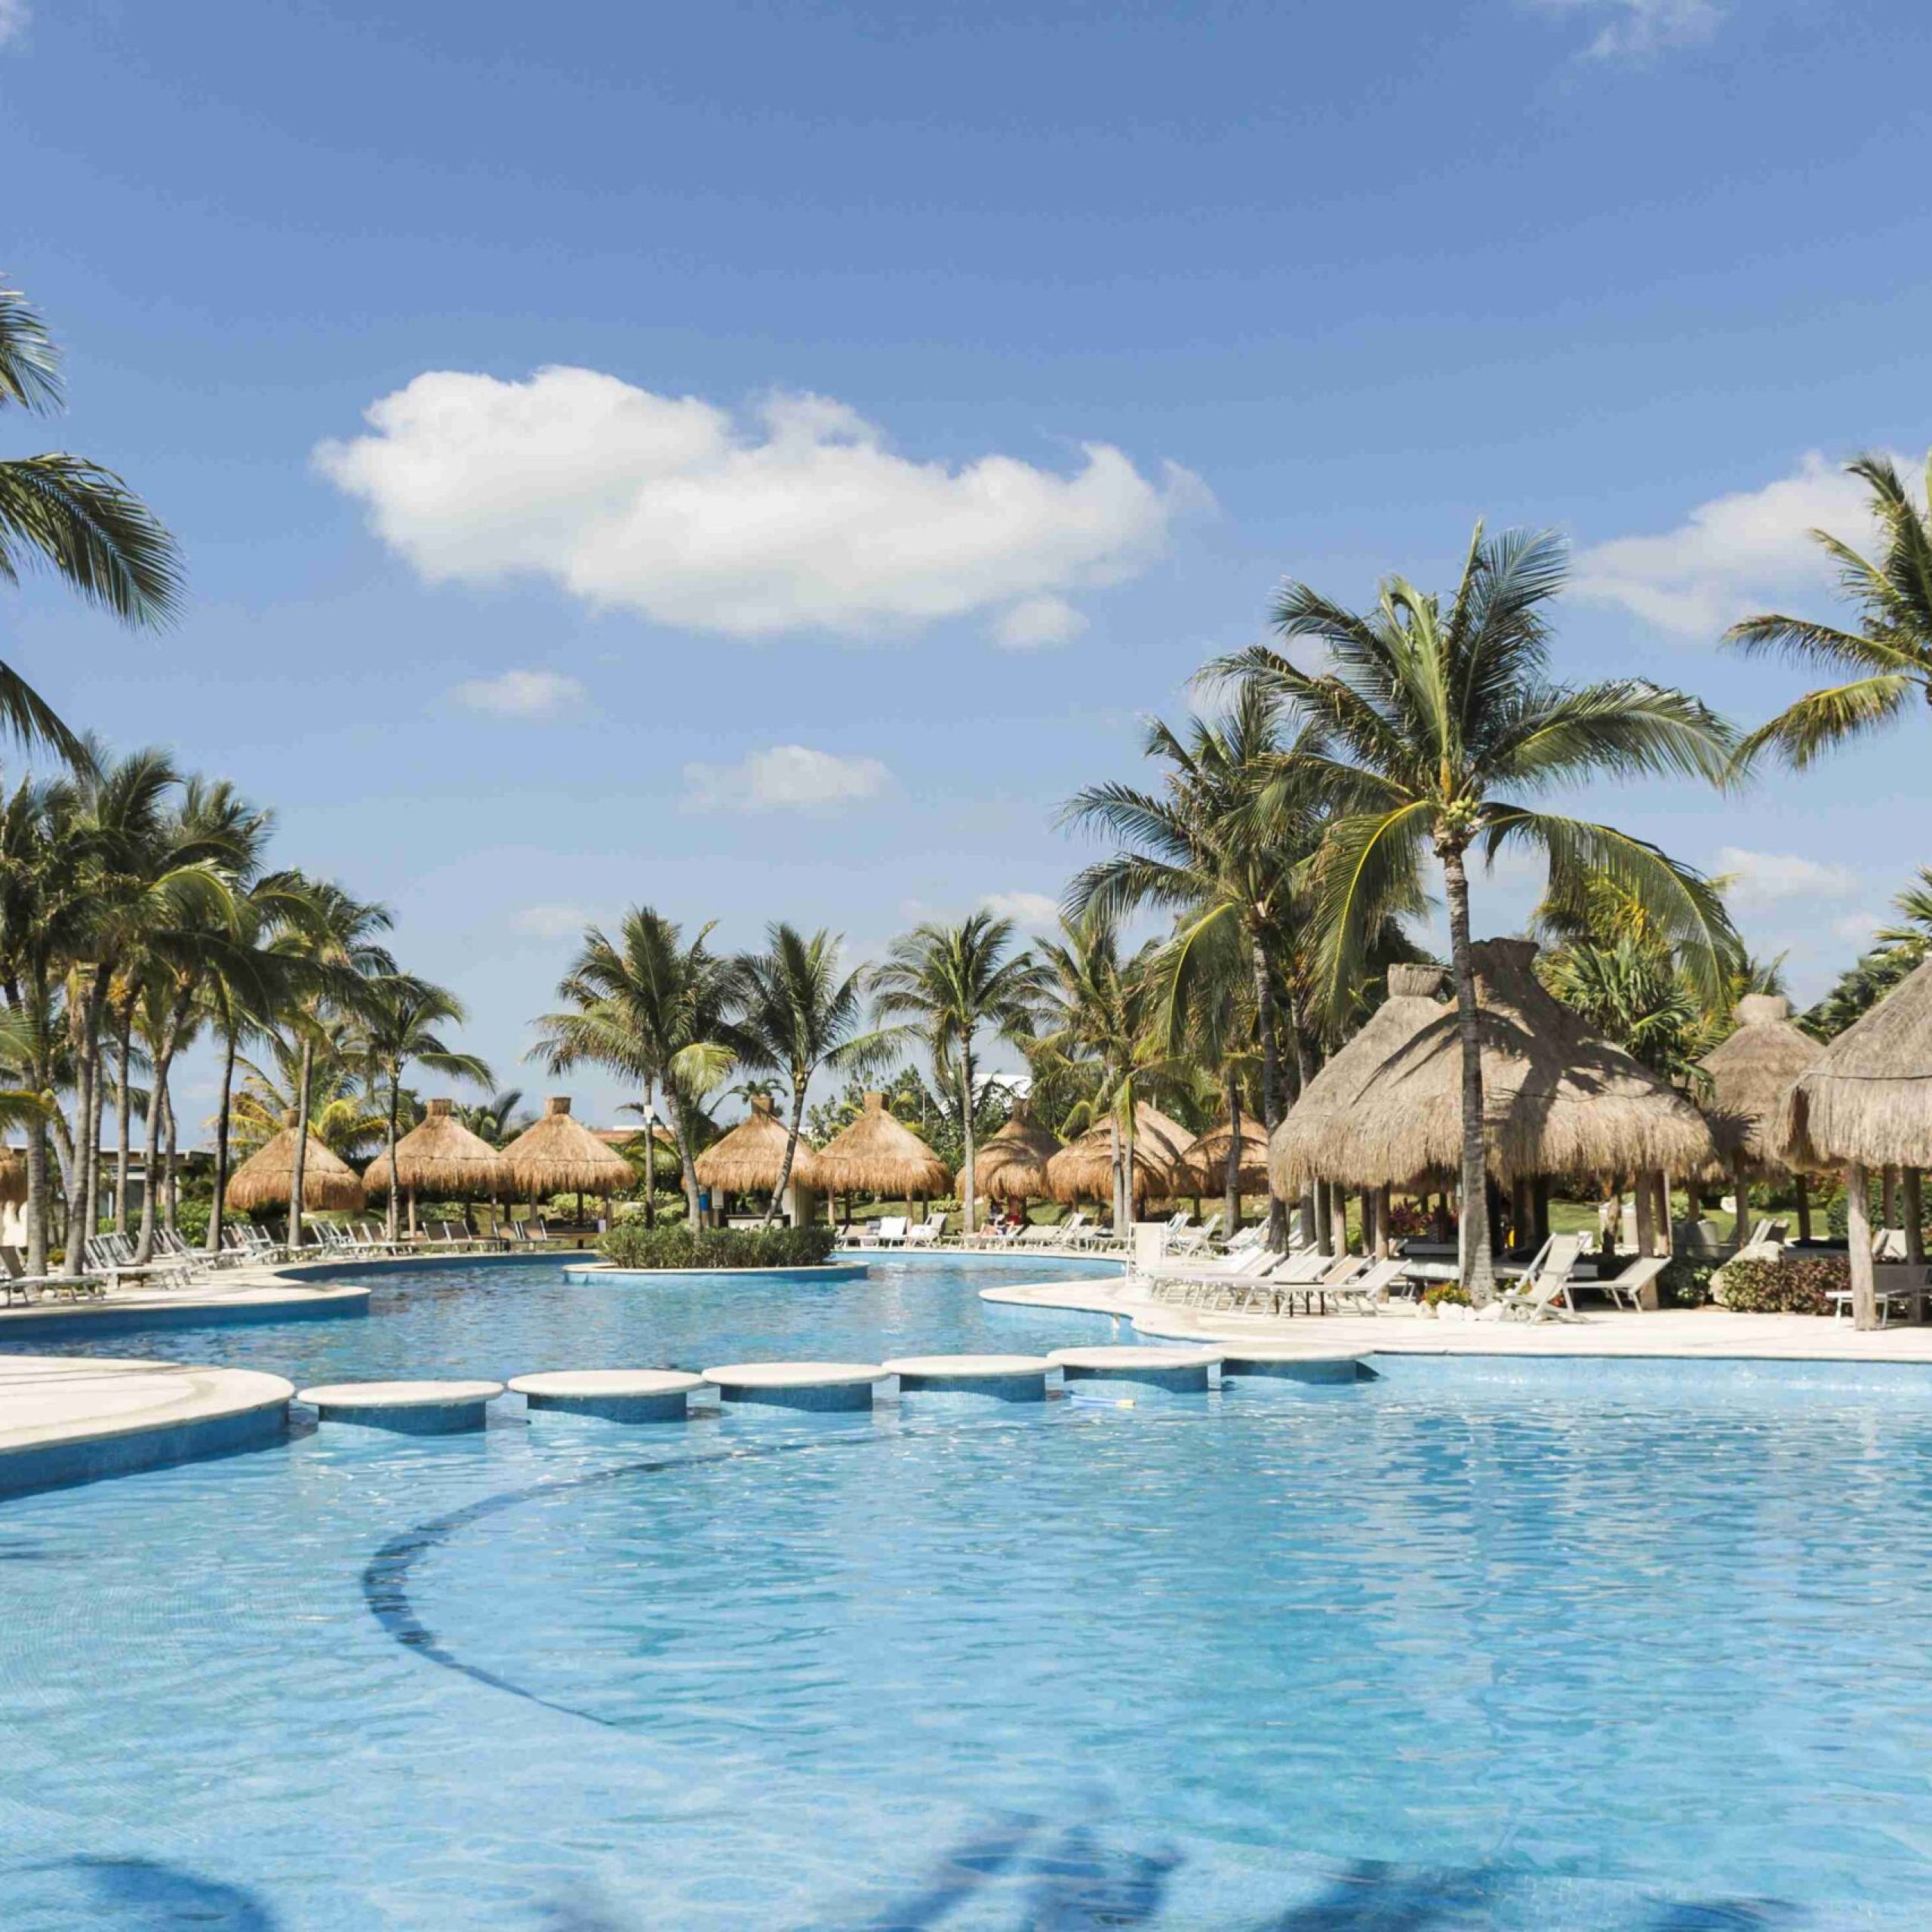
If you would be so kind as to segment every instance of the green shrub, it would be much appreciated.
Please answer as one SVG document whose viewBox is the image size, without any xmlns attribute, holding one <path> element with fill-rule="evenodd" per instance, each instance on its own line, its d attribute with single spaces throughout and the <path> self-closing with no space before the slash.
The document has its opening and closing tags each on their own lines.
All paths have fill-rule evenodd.
<svg viewBox="0 0 1932 1932">
<path fill-rule="evenodd" d="M 1423 1300 L 1426 1306 L 1435 1307 L 1447 1303 L 1465 1306 L 1471 1306 L 1471 1297 L 1467 1290 L 1459 1283 L 1453 1281 L 1432 1283 L 1423 1290 Z"/>
<path fill-rule="evenodd" d="M 828 1260 L 836 1241 L 833 1230 L 824 1226 L 792 1227 L 777 1225 L 765 1229 L 689 1229 L 681 1223 L 648 1229 L 640 1223 L 625 1222 L 599 1238 L 598 1251 L 617 1266 L 637 1269 L 729 1270 L 820 1266 Z"/>
<path fill-rule="evenodd" d="M 177 1231 L 188 1244 L 198 1246 L 205 1244 L 212 1207 L 211 1198 L 180 1197 L 177 1200 L 175 1220 Z"/>
<path fill-rule="evenodd" d="M 1713 1284 L 1714 1297 L 1720 1305 L 1736 1312 L 1825 1315 L 1832 1312 L 1828 1294 L 1850 1286 L 1849 1263 L 1845 1257 L 1830 1256 L 1733 1260 L 1720 1269 Z"/>
<path fill-rule="evenodd" d="M 1712 1281 L 1721 1264 L 1714 1261 L 1674 1259 L 1657 1281 L 1659 1306 L 1663 1308 L 1694 1308 L 1708 1305 L 1713 1300 Z"/>
</svg>

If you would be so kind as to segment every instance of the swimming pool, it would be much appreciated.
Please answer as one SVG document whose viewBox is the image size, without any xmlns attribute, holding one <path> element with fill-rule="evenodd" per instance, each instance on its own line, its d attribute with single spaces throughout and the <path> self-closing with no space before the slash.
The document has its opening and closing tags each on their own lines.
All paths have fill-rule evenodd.
<svg viewBox="0 0 1932 1932">
<path fill-rule="evenodd" d="M 0 1687 L 6 1830 L 0 1841 L 0 1921 L 11 1927 L 1647 1927 L 1923 1924 L 1932 1916 L 1932 1378 L 1909 1368 L 1380 1357 L 1377 1379 L 1328 1388 L 1248 1385 L 1126 1409 L 1057 1401 L 1019 1417 L 722 1417 L 638 1431 L 554 1417 L 435 1441 L 325 1429 L 275 1451 L 7 1502 L 0 1510 L 8 1632 Z M 915 1260 L 894 1293 L 927 1295 Z"/>
</svg>

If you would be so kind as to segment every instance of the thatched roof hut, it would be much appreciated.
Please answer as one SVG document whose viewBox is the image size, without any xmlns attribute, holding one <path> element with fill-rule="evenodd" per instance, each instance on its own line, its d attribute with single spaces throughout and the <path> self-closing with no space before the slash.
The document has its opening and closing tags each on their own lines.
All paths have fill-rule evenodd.
<svg viewBox="0 0 1932 1932">
<path fill-rule="evenodd" d="M 262 1208 L 290 1205 L 296 1138 L 293 1119 L 234 1171 L 227 1183 L 224 1200 L 228 1208 L 245 1214 Z M 312 1134 L 306 1137 L 303 1191 L 304 1210 L 349 1210 L 361 1206 L 365 1199 L 362 1183 L 353 1171 Z"/>
<path fill-rule="evenodd" d="M 1485 1106 L 1484 1137 L 1491 1174 L 1501 1184 L 1540 1177 L 1700 1170 L 1716 1158 L 1710 1129 L 1688 1100 L 1626 1053 L 1596 1036 L 1534 977 L 1534 943 L 1498 937 L 1473 946 Z M 1357 1187 L 1409 1186 L 1459 1170 L 1461 1146 L 1461 1055 L 1456 1009 L 1422 991 L 1435 969 L 1398 967 L 1390 973 L 1391 998 L 1311 1082 L 1272 1139 L 1270 1161 L 1278 1193 L 1291 1197 L 1318 1179 Z"/>
<path fill-rule="evenodd" d="M 395 1151 L 398 1184 L 405 1192 L 441 1199 L 465 1200 L 491 1197 L 508 1185 L 502 1155 L 454 1117 L 454 1103 L 445 1098 L 429 1100 L 425 1118 L 398 1140 Z M 366 1166 L 362 1179 L 365 1192 L 371 1199 L 387 1195 L 390 1183 L 391 1162 L 386 1149 Z"/>
<path fill-rule="evenodd" d="M 1728 1163 L 1741 1158 L 1748 1168 L 1758 1172 L 1784 1165 L 1771 1151 L 1792 1083 L 1817 1063 L 1826 1049 L 1792 1023 L 1790 1001 L 1779 995 L 1754 995 L 1741 998 L 1737 1008 L 1737 1029 L 1699 1063 L 1709 1078 L 1709 1089 L 1702 1102 L 1721 1152 Z"/>
<path fill-rule="evenodd" d="M 0 1205 L 17 1205 L 24 1204 L 29 1196 L 25 1152 L 17 1149 L 0 1149 Z"/>
<path fill-rule="evenodd" d="M 951 1189 L 952 1174 L 928 1144 L 888 1112 L 882 1093 L 866 1094 L 863 1112 L 829 1142 L 813 1161 L 809 1185 L 821 1188 L 860 1190 L 884 1196 L 943 1195 Z"/>
<path fill-rule="evenodd" d="M 980 1196 L 1021 1204 L 1031 1199 L 1047 1198 L 1051 1192 L 1047 1165 L 1060 1149 L 1060 1143 L 1050 1131 L 1035 1122 L 1024 1103 L 1017 1105 L 1008 1120 L 975 1150 L 975 1184 Z M 963 1168 L 955 1179 L 963 1194 L 964 1181 Z"/>
<path fill-rule="evenodd" d="M 1812 1064 L 1794 1079 L 1774 1118 L 1769 1149 L 1774 1159 L 1797 1168 L 1857 1164 L 1867 1168 L 1893 1166 L 1917 1171 L 1932 1165 L 1932 960 L 1919 966 L 1878 1004 L 1819 1051 Z"/>
<path fill-rule="evenodd" d="M 777 1116 L 774 1101 L 766 1095 L 751 1096 L 749 1117 L 727 1132 L 694 1161 L 695 1174 L 701 1185 L 721 1192 L 767 1192 L 776 1187 L 783 1168 L 789 1131 Z M 801 1188 L 819 1185 L 813 1178 L 818 1157 L 802 1136 L 797 1146 L 791 1174 L 791 1183 Z"/>
<path fill-rule="evenodd" d="M 1227 1157 L 1234 1134 L 1228 1121 L 1223 1121 L 1194 1141 L 1183 1153 L 1183 1165 L 1196 1188 L 1203 1194 L 1220 1194 L 1226 1188 Z M 1262 1194 L 1268 1191 L 1268 1140 L 1263 1123 L 1254 1116 L 1244 1115 L 1240 1124 L 1237 1186 L 1245 1195 Z"/>
<path fill-rule="evenodd" d="M 1193 1137 L 1186 1129 L 1147 1102 L 1138 1102 L 1134 1109 L 1133 1204 L 1137 1211 L 1150 1200 L 1168 1199 L 1194 1191 L 1183 1158 Z M 1113 1131 L 1111 1121 L 1104 1119 L 1051 1158 L 1046 1171 L 1053 1197 L 1066 1204 L 1086 1198 L 1103 1201 L 1112 1199 Z"/>
<path fill-rule="evenodd" d="M 629 1164 L 570 1115 L 570 1099 L 555 1096 L 547 1101 L 545 1114 L 502 1150 L 500 1157 L 507 1184 L 521 1194 L 532 1197 L 571 1192 L 606 1195 L 629 1189 L 635 1177 Z"/>
</svg>

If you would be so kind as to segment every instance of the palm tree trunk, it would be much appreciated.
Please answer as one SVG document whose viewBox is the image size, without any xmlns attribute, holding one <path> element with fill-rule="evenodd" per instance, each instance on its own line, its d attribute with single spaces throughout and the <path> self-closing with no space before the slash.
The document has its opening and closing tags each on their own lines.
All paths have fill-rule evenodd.
<svg viewBox="0 0 1932 1932">
<path fill-rule="evenodd" d="M 163 1119 L 172 1060 L 187 1013 L 188 996 L 184 993 L 163 1024 L 159 1038 L 154 1043 L 154 1060 L 146 1124 L 145 1166 L 146 1177 L 134 1254 L 137 1266 L 150 1261 L 154 1251 L 160 1164 L 163 1158 Z"/>
<path fill-rule="evenodd" d="M 1847 1212 L 1847 1243 L 1850 1278 L 1852 1290 L 1854 1327 L 1860 1331 L 1874 1331 L 1878 1325 L 1875 1292 L 1875 1281 L 1868 1194 L 1868 1171 L 1856 1162 L 1847 1164 L 1845 1182 Z"/>
<path fill-rule="evenodd" d="M 171 1235 L 177 1235 L 179 1197 L 177 1174 L 177 1121 L 170 1089 L 163 1087 L 164 1128 L 164 1226 Z"/>
<path fill-rule="evenodd" d="M 646 1082 L 645 1094 L 645 1155 L 646 1188 L 645 1217 L 647 1229 L 655 1226 L 655 1208 L 654 1205 L 656 1167 L 654 1089 L 653 1083 Z"/>
<path fill-rule="evenodd" d="M 70 1162 L 67 1177 L 68 1237 L 64 1271 L 69 1277 L 81 1275 L 85 1266 L 85 1240 L 75 1237 L 76 1226 L 84 1236 L 93 1234 L 94 1225 L 88 1214 L 91 1172 L 90 1143 L 98 1147 L 94 1091 L 98 1029 L 92 983 L 86 995 L 70 1005 L 68 1024 L 75 1066 L 73 1115 L 75 1158 Z"/>
<path fill-rule="evenodd" d="M 970 1028 L 964 1030 L 961 1041 L 962 1128 L 964 1161 L 963 1166 L 962 1236 L 970 1238 L 975 1231 L 977 1177 L 971 1032 Z"/>
<path fill-rule="evenodd" d="M 1486 1306 L 1494 1297 L 1494 1275 L 1488 1216 L 1480 1035 L 1470 933 L 1468 884 L 1463 850 L 1452 846 L 1441 853 L 1446 887 L 1462 1060 L 1461 1106 L 1462 1115 L 1460 1258 L 1463 1283 L 1475 1306 Z"/>
<path fill-rule="evenodd" d="M 117 1118 L 115 1232 L 125 1237 L 128 1230 L 128 1195 L 130 1161 L 131 1103 L 130 1066 L 131 1054 L 132 1012 L 129 1007 L 122 1011 L 117 1030 L 116 1111 Z"/>
<path fill-rule="evenodd" d="M 1258 934 L 1250 934 L 1250 950 L 1261 1054 L 1261 1096 L 1263 1124 L 1270 1142 L 1283 1117 L 1280 1087 L 1281 1063 L 1276 1009 L 1272 983 L 1264 947 Z M 1269 1188 L 1269 1248 L 1277 1252 L 1285 1252 L 1289 1244 L 1287 1204 L 1275 1192 L 1271 1175 Z"/>
<path fill-rule="evenodd" d="M 100 1146 L 106 1114 L 106 1088 L 103 1077 L 105 1055 L 102 1044 L 97 1044 L 93 1050 L 94 1067 L 90 1081 L 91 1096 L 91 1122 L 88 1141 L 88 1159 L 83 1226 L 90 1235 L 99 1226 L 100 1215 L 101 1161 Z"/>
<path fill-rule="evenodd" d="M 1231 1065 L 1226 1072 L 1226 1086 L 1230 1137 L 1224 1172 L 1223 1236 L 1230 1238 L 1239 1227 L 1241 1197 L 1239 1180 L 1241 1148 L 1241 1118 L 1238 1080 Z"/>
<path fill-rule="evenodd" d="M 1122 1226 L 1122 1183 L 1121 1143 L 1118 1115 L 1110 1112 L 1109 1124 L 1110 1174 L 1111 1188 L 1110 1218 L 1113 1232 L 1118 1234 Z"/>
<path fill-rule="evenodd" d="M 686 1198 L 687 1226 L 695 1233 L 700 1225 L 699 1189 L 683 1106 L 666 1088 L 666 1102 L 680 1162 L 681 1186 Z"/>
<path fill-rule="evenodd" d="M 399 1172 L 397 1154 L 399 1124 L 400 1066 L 392 1071 L 387 1124 L 386 1160 L 389 1182 L 388 1203 L 386 1217 L 386 1238 L 392 1246 L 398 1238 Z M 410 1233 L 414 1234 L 414 1194 L 411 1191 Z"/>
<path fill-rule="evenodd" d="M 50 1195 L 46 1129 L 43 1122 L 35 1121 L 29 1122 L 26 1147 L 26 1272 L 43 1277 L 48 1272 Z"/>
<path fill-rule="evenodd" d="M 795 1068 L 793 1073 L 792 1101 L 787 1123 L 787 1143 L 780 1171 L 761 1228 L 768 1228 L 775 1219 L 792 1172 L 797 1144 L 801 1134 L 806 1081 Z"/>
<path fill-rule="evenodd" d="M 288 1214 L 288 1243 L 291 1250 L 302 1247 L 304 1239 L 302 1226 L 306 1157 L 313 1053 L 312 1043 L 305 1037 L 300 1056 Z"/>
<path fill-rule="evenodd" d="M 222 1249 L 225 1211 L 225 1196 L 229 1172 L 232 1079 L 237 1053 L 237 1038 L 232 1031 L 226 1036 L 217 1123 L 214 1184 L 206 1250 L 211 1254 L 219 1254 Z"/>
</svg>

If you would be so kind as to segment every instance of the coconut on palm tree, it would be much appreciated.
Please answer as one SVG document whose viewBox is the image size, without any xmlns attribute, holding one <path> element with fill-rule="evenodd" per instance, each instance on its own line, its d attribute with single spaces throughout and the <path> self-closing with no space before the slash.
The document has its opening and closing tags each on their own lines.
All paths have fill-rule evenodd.
<svg viewBox="0 0 1932 1932">
<path fill-rule="evenodd" d="M 1446 601 L 1397 577 L 1386 580 L 1374 609 L 1357 614 L 1300 582 L 1285 585 L 1272 611 L 1275 629 L 1287 644 L 1315 643 L 1326 655 L 1321 668 L 1305 670 L 1276 649 L 1259 645 L 1218 661 L 1217 672 L 1249 678 L 1323 734 L 1324 746 L 1291 755 L 1299 777 L 1325 786 L 1333 817 L 1310 880 L 1321 931 L 1318 993 L 1331 1003 L 1359 986 L 1368 941 L 1389 915 L 1420 912 L 1432 859 L 1444 887 L 1460 1030 L 1462 1082 L 1461 1269 L 1472 1300 L 1486 1303 L 1494 1291 L 1494 1268 L 1486 1194 L 1481 1057 L 1471 929 L 1468 857 L 1527 847 L 1541 854 L 1547 868 L 1546 900 L 1577 904 L 1595 880 L 1608 879 L 1638 904 L 1709 998 L 1718 998 L 1742 951 L 1712 883 L 1647 841 L 1607 825 L 1543 812 L 1532 802 L 1543 793 L 1596 777 L 1724 778 L 1734 742 L 1727 727 L 1693 697 L 1637 678 L 1569 686 L 1550 681 L 1549 608 L 1567 578 L 1566 547 L 1549 533 L 1487 536 L 1478 525 L 1457 589 Z"/>
<path fill-rule="evenodd" d="M 165 623 L 178 611 L 181 594 L 181 563 L 174 540 L 119 476 L 84 457 L 58 452 L 0 460 L 0 581 L 12 583 L 35 565 L 51 570 L 85 599 L 134 626 Z M 0 288 L 0 406 L 42 414 L 57 413 L 64 402 L 59 352 L 42 318 L 18 291 Z M 23 742 L 47 743 L 76 764 L 85 762 L 85 746 L 16 669 L 0 662 L 0 723 Z"/>
<path fill-rule="evenodd" d="M 931 1050 L 936 1071 L 956 1088 L 963 1130 L 962 1218 L 964 1232 L 970 1235 L 976 1227 L 976 1104 L 980 1086 L 978 1048 L 989 1038 L 1017 1046 L 1032 1037 L 1034 1014 L 1048 986 L 1048 974 L 1027 951 L 1014 949 L 1016 930 L 1013 922 L 982 909 L 955 926 L 928 921 L 897 940 L 871 977 L 875 1013 L 881 1019 L 901 1023 L 881 1032 L 880 1045 L 916 1038 Z"/>
</svg>

